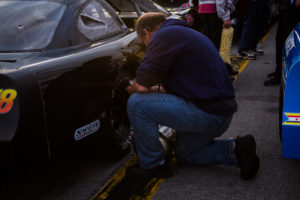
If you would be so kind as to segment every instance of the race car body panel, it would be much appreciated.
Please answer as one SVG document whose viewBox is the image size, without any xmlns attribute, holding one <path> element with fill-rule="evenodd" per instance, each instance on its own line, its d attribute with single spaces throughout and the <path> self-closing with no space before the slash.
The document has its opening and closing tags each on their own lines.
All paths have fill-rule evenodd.
<svg viewBox="0 0 300 200">
<path fill-rule="evenodd" d="M 24 157 L 23 153 L 26 151 L 26 155 L 35 155 L 37 149 L 39 155 L 47 156 L 47 150 L 45 130 L 44 114 L 39 87 L 38 83 L 32 73 L 24 70 L 22 73 L 17 72 L 13 72 L 5 74 L 1 74 L 0 83 L 2 92 L 1 97 L 2 102 L 6 102 L 2 105 L 2 109 L 0 115 L 0 122 L 1 132 L 0 137 L 1 145 L 6 143 L 14 147 L 18 145 L 18 149 L 10 149 L 20 157 Z M 8 155 L 2 155 L 1 156 L 5 157 Z"/>
<path fill-rule="evenodd" d="M 29 158 L 35 159 L 36 155 L 49 158 L 65 155 L 69 153 L 96 152 L 102 152 L 104 147 L 116 146 L 123 152 L 128 150 L 130 143 L 130 126 L 127 116 L 126 103 L 129 96 L 124 89 L 120 90 L 118 85 L 124 76 L 134 77 L 144 51 L 144 48 L 133 29 L 128 27 L 118 15 L 123 8 L 125 1 L 113 0 L 108 1 L 100 0 L 82 0 L 78 1 L 62 0 L 54 1 L 0 1 L 0 19 L 2 15 L 1 11 L 6 10 L 5 14 L 9 16 L 9 11 L 4 6 L 10 6 L 17 14 L 9 17 L 10 25 L 0 25 L 7 31 L 0 34 L 1 39 L 10 37 L 11 43 L 0 40 L 4 44 L 0 49 L 0 156 L 10 158 L 11 154 L 15 158 L 25 160 Z M 128 24 L 132 25 L 141 12 L 156 11 L 159 7 L 147 0 L 135 2 L 126 0 L 131 9 L 136 9 L 136 18 L 130 18 L 126 15 L 122 15 Z M 50 24 L 52 28 L 47 31 L 39 31 Z M 25 16 L 23 9 L 31 10 Z M 12 31 L 16 37 L 10 35 Z M 20 46 L 10 45 L 16 43 Z M 14 37 L 18 41 L 13 41 Z"/>
<path fill-rule="evenodd" d="M 300 158 L 300 100 L 300 83 L 299 79 L 300 75 L 300 22 L 297 27 L 293 30 L 286 40 L 285 46 L 283 50 L 283 69 L 282 73 L 283 85 L 283 99 L 282 122 L 282 148 L 283 156 L 289 158 Z"/>
</svg>

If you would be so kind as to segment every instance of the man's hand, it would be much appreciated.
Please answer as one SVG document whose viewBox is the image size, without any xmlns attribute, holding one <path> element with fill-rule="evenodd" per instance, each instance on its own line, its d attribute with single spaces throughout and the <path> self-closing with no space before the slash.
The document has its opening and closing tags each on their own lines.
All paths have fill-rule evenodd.
<svg viewBox="0 0 300 200">
<path fill-rule="evenodd" d="M 225 21 L 224 22 L 223 27 L 226 28 L 230 28 L 232 25 L 231 20 L 229 19 Z"/>
<path fill-rule="evenodd" d="M 133 79 L 133 84 L 128 86 L 128 87 L 125 88 L 128 93 L 131 94 L 135 93 L 136 92 L 142 93 L 157 92 L 162 93 L 166 93 L 165 89 L 161 86 L 152 86 L 150 89 L 143 86 L 139 84 L 134 80 Z"/>
<path fill-rule="evenodd" d="M 150 89 L 143 86 L 139 84 L 135 81 L 135 80 L 134 78 L 132 85 L 129 85 L 129 86 L 125 88 L 128 93 L 131 94 L 137 92 L 141 93 L 145 93 L 150 92 Z"/>
</svg>

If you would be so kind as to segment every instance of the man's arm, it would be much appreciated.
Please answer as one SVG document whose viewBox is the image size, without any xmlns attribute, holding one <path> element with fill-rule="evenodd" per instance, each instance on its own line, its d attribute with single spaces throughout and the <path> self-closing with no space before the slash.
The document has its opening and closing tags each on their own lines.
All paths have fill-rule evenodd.
<svg viewBox="0 0 300 200">
<path fill-rule="evenodd" d="M 224 21 L 223 26 L 225 28 L 230 28 L 232 26 L 231 22 L 230 15 L 235 9 L 234 0 L 216 0 L 216 3 L 217 13 L 219 17 L 220 18 Z"/>
</svg>

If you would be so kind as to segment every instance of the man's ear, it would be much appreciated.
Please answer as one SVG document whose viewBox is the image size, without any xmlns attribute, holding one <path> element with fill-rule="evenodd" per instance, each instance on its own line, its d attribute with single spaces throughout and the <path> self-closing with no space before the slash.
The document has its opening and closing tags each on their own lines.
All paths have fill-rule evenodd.
<svg viewBox="0 0 300 200">
<path fill-rule="evenodd" d="M 150 36 L 150 32 L 146 29 L 143 29 L 144 35 L 145 33 L 145 38 L 148 40 L 150 40 L 151 34 Z"/>
</svg>

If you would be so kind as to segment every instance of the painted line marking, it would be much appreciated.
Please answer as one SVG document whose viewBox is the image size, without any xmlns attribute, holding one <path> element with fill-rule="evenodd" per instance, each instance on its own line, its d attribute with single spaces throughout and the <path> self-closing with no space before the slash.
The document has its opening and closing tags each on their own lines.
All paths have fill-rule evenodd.
<svg viewBox="0 0 300 200">
<path fill-rule="evenodd" d="M 231 58 L 233 62 L 233 66 L 236 68 L 238 68 L 238 72 L 239 72 L 237 75 L 233 76 L 235 82 L 239 76 L 243 71 L 249 63 L 252 60 L 245 60 L 236 58 L 236 56 L 231 56 Z M 267 32 L 259 42 L 259 44 L 262 44 L 267 38 L 270 34 L 273 29 L 274 26 L 271 26 Z"/>
<path fill-rule="evenodd" d="M 111 179 L 93 196 L 91 200 L 97 200 L 112 199 L 117 200 L 121 199 L 140 200 L 150 200 L 153 196 L 157 190 L 164 179 L 153 178 L 151 179 L 146 179 L 142 182 L 137 182 L 142 184 L 140 188 L 139 185 L 135 185 L 135 182 L 130 179 L 131 178 L 126 177 L 126 168 L 137 164 L 137 158 L 135 154 L 129 161 L 127 161 L 121 169 L 117 171 Z"/>
<path fill-rule="evenodd" d="M 101 200 L 106 199 L 111 191 L 117 184 L 121 182 L 121 181 L 124 177 L 126 173 L 126 168 L 135 164 L 137 161 L 136 157 L 133 157 L 133 158 L 126 162 L 124 166 L 118 171 L 115 174 L 103 187 L 103 188 L 96 193 L 92 199 L 93 200 Z"/>
</svg>

